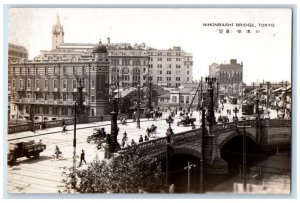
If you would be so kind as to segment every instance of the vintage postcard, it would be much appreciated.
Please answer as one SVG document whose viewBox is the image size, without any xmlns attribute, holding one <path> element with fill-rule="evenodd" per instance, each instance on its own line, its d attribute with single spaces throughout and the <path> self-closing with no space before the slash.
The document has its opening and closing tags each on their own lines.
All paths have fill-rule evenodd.
<svg viewBox="0 0 300 203">
<path fill-rule="evenodd" d="M 289 8 L 173 8 L 54 8 L 20 8 L 11 6 L 8 10 L 7 22 L 8 28 L 7 60 L 8 82 L 8 118 L 7 135 L 6 186 L 8 194 L 113 193 L 138 193 L 223 194 L 291 194 L 292 176 L 291 164 L 292 116 L 292 22 L 293 10 Z"/>
</svg>

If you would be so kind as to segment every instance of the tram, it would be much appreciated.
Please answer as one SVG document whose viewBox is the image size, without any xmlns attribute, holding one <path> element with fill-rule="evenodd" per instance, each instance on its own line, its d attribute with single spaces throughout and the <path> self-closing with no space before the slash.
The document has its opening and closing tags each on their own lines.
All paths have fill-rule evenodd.
<svg viewBox="0 0 300 203">
<path fill-rule="evenodd" d="M 245 104 L 242 104 L 242 115 L 250 115 L 254 114 L 254 103 L 249 103 Z"/>
<path fill-rule="evenodd" d="M 232 104 L 237 104 L 237 102 L 238 98 L 236 97 L 231 96 L 230 98 L 229 96 L 229 103 Z"/>
</svg>

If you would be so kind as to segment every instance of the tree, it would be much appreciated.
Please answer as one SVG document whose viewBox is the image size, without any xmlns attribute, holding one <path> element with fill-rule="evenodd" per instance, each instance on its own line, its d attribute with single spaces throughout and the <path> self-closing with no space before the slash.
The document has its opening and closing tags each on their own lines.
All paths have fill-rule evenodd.
<svg viewBox="0 0 300 203">
<path fill-rule="evenodd" d="M 118 156 L 108 161 L 100 160 L 96 157 L 87 169 L 77 170 L 73 171 L 72 167 L 64 172 L 64 177 L 63 182 L 64 184 L 59 192 L 64 192 L 69 193 L 73 192 L 84 193 L 137 193 L 141 191 L 155 193 L 162 192 L 165 188 L 165 175 L 162 171 L 159 163 L 157 163 L 154 158 L 150 160 L 140 154 L 138 145 L 133 145 Z"/>
</svg>

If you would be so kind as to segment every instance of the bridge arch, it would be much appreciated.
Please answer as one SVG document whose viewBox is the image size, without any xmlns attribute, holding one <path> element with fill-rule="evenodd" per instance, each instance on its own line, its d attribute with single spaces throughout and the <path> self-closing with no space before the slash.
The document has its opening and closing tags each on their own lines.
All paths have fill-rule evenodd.
<svg viewBox="0 0 300 203">
<path fill-rule="evenodd" d="M 239 130 L 241 131 L 236 131 L 227 136 L 226 138 L 219 143 L 219 147 L 221 148 L 226 145 L 229 141 L 236 137 L 241 136 L 243 136 L 243 130 Z M 245 134 L 246 137 L 251 139 L 255 144 L 256 142 L 256 136 L 251 133 L 250 133 L 246 131 Z"/>
<path fill-rule="evenodd" d="M 182 155 L 186 155 L 190 156 L 201 159 L 201 155 L 200 148 L 198 149 L 186 147 L 175 147 L 170 150 L 170 156 Z M 154 157 L 158 161 L 162 160 L 166 158 L 166 151 L 165 151 L 158 154 Z"/>
</svg>

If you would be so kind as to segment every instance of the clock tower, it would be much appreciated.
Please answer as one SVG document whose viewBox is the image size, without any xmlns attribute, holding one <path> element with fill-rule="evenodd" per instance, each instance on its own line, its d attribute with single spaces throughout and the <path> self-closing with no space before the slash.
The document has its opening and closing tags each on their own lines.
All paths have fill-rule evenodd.
<svg viewBox="0 0 300 203">
<path fill-rule="evenodd" d="M 59 17 L 57 14 L 57 21 L 55 25 L 53 25 L 52 34 L 52 50 L 56 49 L 56 48 L 59 44 L 64 43 L 64 35 L 63 26 L 60 24 Z"/>
</svg>

